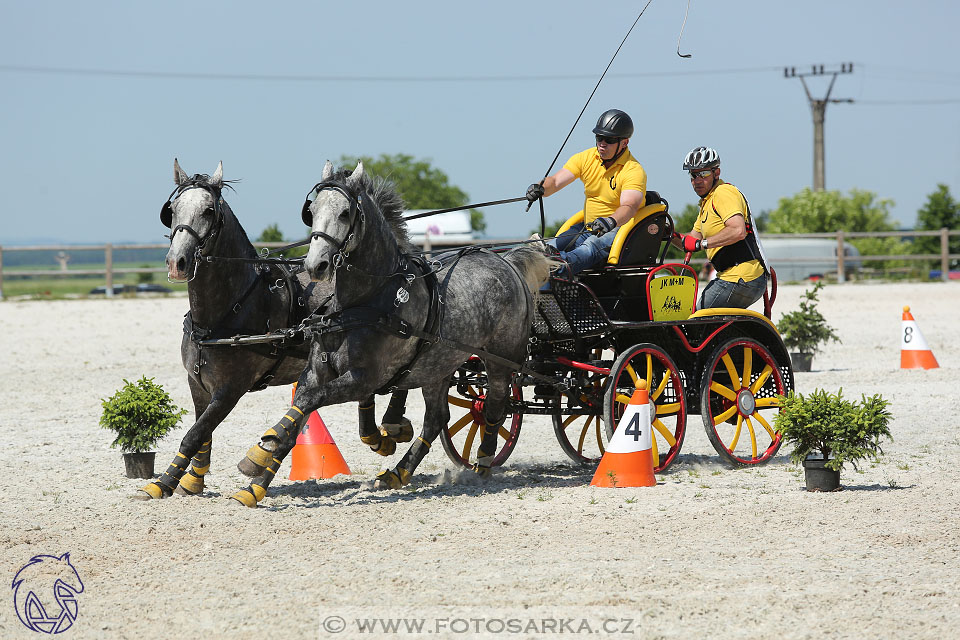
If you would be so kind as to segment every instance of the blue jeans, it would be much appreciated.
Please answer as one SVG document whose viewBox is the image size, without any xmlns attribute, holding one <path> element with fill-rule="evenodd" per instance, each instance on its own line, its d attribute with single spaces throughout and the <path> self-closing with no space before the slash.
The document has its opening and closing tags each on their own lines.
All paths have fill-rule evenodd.
<svg viewBox="0 0 960 640">
<path fill-rule="evenodd" d="M 605 262 L 610 252 L 613 243 L 617 234 L 615 229 L 599 237 L 584 231 L 584 223 L 577 223 L 562 234 L 547 241 L 552 246 L 558 249 L 561 257 L 568 265 L 557 272 L 558 275 L 574 275 L 584 270 Z"/>
<path fill-rule="evenodd" d="M 721 280 L 719 277 L 709 282 L 703 290 L 698 309 L 722 307 L 727 308 L 747 308 L 762 297 L 766 289 L 766 275 L 762 275 L 746 283 L 741 277 L 737 283 Z"/>
</svg>

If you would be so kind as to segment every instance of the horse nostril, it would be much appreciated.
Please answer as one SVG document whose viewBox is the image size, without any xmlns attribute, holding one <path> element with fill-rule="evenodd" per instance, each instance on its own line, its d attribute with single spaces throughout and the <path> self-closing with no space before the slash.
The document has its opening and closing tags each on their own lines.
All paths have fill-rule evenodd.
<svg viewBox="0 0 960 640">
<path fill-rule="evenodd" d="M 185 258 L 181 257 L 177 260 L 177 270 L 180 272 L 184 272 L 185 270 L 186 263 Z"/>
</svg>

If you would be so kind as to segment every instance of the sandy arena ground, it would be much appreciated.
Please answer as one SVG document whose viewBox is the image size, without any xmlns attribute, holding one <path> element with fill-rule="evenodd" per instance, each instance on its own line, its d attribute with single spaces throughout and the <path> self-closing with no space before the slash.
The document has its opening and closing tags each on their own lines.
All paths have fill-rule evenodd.
<svg viewBox="0 0 960 640">
<path fill-rule="evenodd" d="M 357 618 L 425 619 L 422 633 L 400 632 L 389 637 L 544 637 L 589 628 L 599 635 L 642 638 L 947 638 L 960 630 L 960 396 L 959 283 L 832 285 L 821 293 L 821 310 L 844 341 L 814 359 L 815 372 L 796 374 L 799 391 L 842 388 L 848 397 L 881 393 L 892 402 L 894 439 L 880 462 L 843 470 L 843 492 L 813 495 L 802 490 L 803 474 L 783 452 L 762 469 L 730 470 L 722 464 L 704 434 L 699 416 L 689 416 L 682 457 L 652 488 L 601 490 L 588 486 L 593 472 L 569 464 L 545 419 L 525 418 L 519 444 L 508 464 L 484 485 L 460 479 L 438 444 L 405 490 L 374 492 L 371 480 L 387 462 L 358 442 L 355 405 L 330 406 L 322 413 L 354 474 L 327 481 L 290 483 L 288 460 L 260 508 L 247 510 L 227 498 L 248 481 L 235 468 L 245 451 L 289 407 L 289 386 L 248 395 L 215 434 L 212 466 L 204 496 L 137 503 L 129 498 L 144 481 L 125 479 L 120 452 L 109 448 L 110 433 L 99 428 L 100 403 L 128 379 L 152 376 L 194 417 L 178 349 L 187 298 L 0 302 L 0 427 L 5 480 L 0 485 L 0 577 L 9 581 L 33 555 L 69 553 L 85 586 L 76 621 L 63 638 L 251 638 L 384 637 L 383 629 L 362 633 Z M 941 367 L 935 370 L 899 370 L 901 308 L 909 304 Z M 0 602 L 0 639 L 37 637 L 17 619 L 11 590 Z M 773 317 L 795 308 L 804 287 L 784 286 Z M 165 469 L 184 431 L 180 429 L 161 443 L 156 469 Z M 409 414 L 418 419 L 423 402 L 415 392 Z"/>
</svg>

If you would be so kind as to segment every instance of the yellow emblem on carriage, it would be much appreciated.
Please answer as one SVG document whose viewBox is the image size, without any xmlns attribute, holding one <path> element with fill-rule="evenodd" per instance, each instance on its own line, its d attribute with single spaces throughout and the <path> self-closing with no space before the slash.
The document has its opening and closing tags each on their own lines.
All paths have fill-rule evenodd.
<svg viewBox="0 0 960 640">
<path fill-rule="evenodd" d="M 693 311 L 696 292 L 696 282 L 692 276 L 676 275 L 668 275 L 660 277 L 655 277 L 650 284 L 649 296 L 653 321 L 687 320 Z"/>
</svg>

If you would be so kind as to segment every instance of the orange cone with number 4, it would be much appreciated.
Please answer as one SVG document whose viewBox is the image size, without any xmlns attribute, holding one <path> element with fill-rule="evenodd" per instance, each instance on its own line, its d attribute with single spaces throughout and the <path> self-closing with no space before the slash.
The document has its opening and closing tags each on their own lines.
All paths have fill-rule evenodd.
<svg viewBox="0 0 960 640">
<path fill-rule="evenodd" d="M 608 487 L 626 487 L 655 486 L 657 482 L 653 471 L 652 442 L 652 430 L 648 392 L 645 381 L 641 380 L 631 398 L 606 449 L 592 480 L 591 486 Z"/>
<path fill-rule="evenodd" d="M 921 368 L 926 369 L 938 368 L 939 364 L 924 339 L 911 313 L 909 305 L 903 307 L 901 342 L 901 369 Z"/>
<path fill-rule="evenodd" d="M 348 466 L 317 411 L 310 413 L 307 423 L 303 427 L 291 452 L 291 468 L 289 479 L 295 481 L 317 478 L 328 479 L 340 474 L 352 475 Z"/>
</svg>

